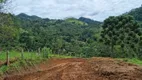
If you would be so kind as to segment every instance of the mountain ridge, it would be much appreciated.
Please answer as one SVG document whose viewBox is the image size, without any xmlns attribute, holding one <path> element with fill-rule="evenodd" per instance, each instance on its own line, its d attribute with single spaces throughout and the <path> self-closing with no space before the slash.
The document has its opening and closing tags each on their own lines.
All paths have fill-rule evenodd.
<svg viewBox="0 0 142 80">
<path fill-rule="evenodd" d="M 56 19 L 44 18 L 38 17 L 40 16 L 32 15 L 30 17 L 30 15 L 23 13 L 21 13 L 15 16 L 21 19 L 26 19 L 33 20 L 37 20 L 41 19 L 46 21 L 53 20 L 65 20 L 70 19 L 72 18 L 62 19 Z M 79 19 L 75 18 L 73 18 L 79 21 L 81 21 L 88 24 L 101 24 L 102 22 L 90 19 L 91 18 L 80 17 Z"/>
</svg>

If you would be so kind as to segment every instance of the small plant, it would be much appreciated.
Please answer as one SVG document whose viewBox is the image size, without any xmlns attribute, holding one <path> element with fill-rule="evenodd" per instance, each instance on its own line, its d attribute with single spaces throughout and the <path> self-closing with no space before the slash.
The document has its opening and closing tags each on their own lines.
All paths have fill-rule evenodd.
<svg viewBox="0 0 142 80">
<path fill-rule="evenodd" d="M 49 58 L 49 54 L 53 53 L 51 52 L 53 51 L 49 48 L 46 47 L 42 48 L 43 59 L 44 58 Z"/>
</svg>

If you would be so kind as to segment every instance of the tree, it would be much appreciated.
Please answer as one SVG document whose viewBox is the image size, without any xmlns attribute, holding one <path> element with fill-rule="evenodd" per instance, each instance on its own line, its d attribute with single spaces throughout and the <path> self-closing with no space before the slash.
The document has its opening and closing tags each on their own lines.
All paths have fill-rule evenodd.
<svg viewBox="0 0 142 80">
<path fill-rule="evenodd" d="M 32 47 L 33 45 L 33 37 L 28 33 L 30 32 L 25 31 L 21 33 L 19 39 L 19 41 L 21 45 L 21 47 L 26 49 L 27 50 L 34 48 Z"/>
<path fill-rule="evenodd" d="M 5 12 L 6 11 L 7 13 L 7 8 L 5 7 L 9 5 L 10 2 L 11 4 L 11 0 L 0 0 L 0 13 Z"/>
<path fill-rule="evenodd" d="M 0 0 L 0 3 L 6 2 L 8 0 Z"/>
<path fill-rule="evenodd" d="M 16 46 L 15 42 L 19 39 L 17 39 L 18 33 L 19 33 L 17 28 L 9 26 L 1 26 L 0 29 L 0 47 L 3 48 L 7 49 L 7 50 L 11 49 Z"/>
<path fill-rule="evenodd" d="M 123 16 L 118 16 L 116 17 L 112 16 L 108 18 L 105 20 L 103 25 L 102 26 L 103 29 L 101 33 L 101 37 L 100 41 L 104 43 L 105 45 L 109 45 L 111 49 L 112 54 L 115 46 L 120 46 L 121 50 L 123 54 L 127 51 L 132 49 L 135 52 L 137 52 L 137 49 L 136 48 L 139 42 L 141 34 L 141 32 L 139 28 L 140 26 L 133 18 L 132 16 L 126 15 L 121 15 Z M 128 55 L 130 54 L 127 54 L 124 56 Z M 126 51 L 124 50 L 127 49 Z"/>
</svg>

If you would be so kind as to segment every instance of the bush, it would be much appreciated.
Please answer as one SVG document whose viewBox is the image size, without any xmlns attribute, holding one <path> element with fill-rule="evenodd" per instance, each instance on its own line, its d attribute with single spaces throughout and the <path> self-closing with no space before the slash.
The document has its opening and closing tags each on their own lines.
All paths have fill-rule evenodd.
<svg viewBox="0 0 142 80">
<path fill-rule="evenodd" d="M 42 48 L 43 59 L 44 58 L 49 58 L 49 54 L 53 53 L 51 52 L 53 51 L 49 48 L 46 47 Z"/>
</svg>

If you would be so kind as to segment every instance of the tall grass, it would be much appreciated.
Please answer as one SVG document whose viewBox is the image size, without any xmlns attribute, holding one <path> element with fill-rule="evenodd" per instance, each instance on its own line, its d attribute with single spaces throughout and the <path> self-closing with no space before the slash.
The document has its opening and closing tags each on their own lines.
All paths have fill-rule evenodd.
<svg viewBox="0 0 142 80">
<path fill-rule="evenodd" d="M 15 58 L 16 61 L 12 63 L 8 66 L 4 65 L 0 66 L 0 75 L 4 75 L 3 74 L 12 70 L 19 70 L 23 67 L 27 67 L 35 65 L 40 63 L 41 62 L 45 60 L 48 60 L 48 58 L 43 58 L 43 56 L 41 53 L 40 55 L 35 52 L 23 52 L 23 55 L 24 59 L 22 59 L 21 54 L 21 52 L 14 51 L 10 51 L 9 54 L 9 58 L 10 60 L 14 60 Z M 49 58 L 72 58 L 72 56 L 68 56 L 55 54 L 48 54 Z M 0 62 L 5 62 L 6 60 L 6 52 L 0 52 Z"/>
<path fill-rule="evenodd" d="M 37 56 L 36 53 L 32 52 L 24 52 L 23 55 L 25 59 L 35 59 L 39 58 L 38 54 Z M 9 57 L 10 61 L 12 59 L 20 59 L 21 57 L 21 52 L 14 51 L 10 51 L 9 53 Z M 6 59 L 6 52 L 0 52 L 0 61 L 5 61 Z"/>
<path fill-rule="evenodd" d="M 34 52 L 23 52 L 23 55 L 24 59 L 28 59 L 26 60 L 31 59 L 33 60 L 40 59 L 44 56 L 41 54 L 39 55 L 38 53 Z M 10 51 L 9 54 L 9 58 L 10 60 L 15 59 L 21 59 L 21 52 L 14 51 Z M 72 58 L 72 56 L 61 55 L 53 54 L 48 54 L 49 58 L 53 58 L 51 57 L 56 58 Z M 0 61 L 5 61 L 6 59 L 6 52 L 0 52 Z"/>
</svg>

